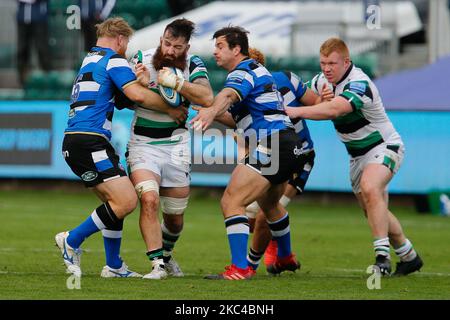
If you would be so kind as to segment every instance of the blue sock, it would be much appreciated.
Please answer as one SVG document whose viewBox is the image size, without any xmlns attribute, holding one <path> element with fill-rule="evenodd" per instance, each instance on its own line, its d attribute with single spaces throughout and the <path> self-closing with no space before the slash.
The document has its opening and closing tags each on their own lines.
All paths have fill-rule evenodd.
<svg viewBox="0 0 450 320">
<path fill-rule="evenodd" d="M 291 253 L 290 229 L 289 222 L 289 217 L 287 212 L 285 213 L 287 214 L 277 221 L 273 222 L 268 222 L 272 235 L 272 239 L 277 241 L 278 249 L 278 256 L 282 258 L 290 255 Z"/>
<path fill-rule="evenodd" d="M 244 269 L 248 267 L 247 258 L 247 246 L 249 234 L 249 230 L 248 217 L 239 215 L 225 219 L 225 222 L 228 239 L 231 253 L 232 263 L 238 267 Z"/>
<path fill-rule="evenodd" d="M 122 231 L 116 231 L 110 230 L 104 229 L 106 230 L 102 230 L 106 259 L 106 264 L 111 268 L 115 269 L 119 269 L 122 265 L 122 260 L 120 256 L 120 251 L 122 236 Z"/>
<path fill-rule="evenodd" d="M 98 232 L 100 229 L 96 224 L 93 219 L 93 215 L 97 215 L 95 210 L 84 222 L 74 229 L 69 231 L 69 235 L 67 239 L 69 246 L 75 249 L 78 249 L 84 240 L 88 237 L 94 233 Z"/>
</svg>

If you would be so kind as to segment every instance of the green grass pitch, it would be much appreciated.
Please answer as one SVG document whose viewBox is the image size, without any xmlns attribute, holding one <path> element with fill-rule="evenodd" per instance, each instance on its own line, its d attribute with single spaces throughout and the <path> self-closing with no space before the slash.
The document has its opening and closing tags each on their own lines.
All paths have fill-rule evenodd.
<svg viewBox="0 0 450 320">
<path fill-rule="evenodd" d="M 175 249 L 175 256 L 187 276 L 180 279 L 171 278 L 161 281 L 149 281 L 141 279 L 103 279 L 98 276 L 104 264 L 103 242 L 100 234 L 96 234 L 83 243 L 81 290 L 69 290 L 66 286 L 67 275 L 64 271 L 60 254 L 54 244 L 54 234 L 74 227 L 84 220 L 99 203 L 94 195 L 80 187 L 80 192 L 68 191 L 0 191 L 0 299 L 157 299 L 164 300 L 179 299 L 208 300 L 219 299 L 392 299 L 450 299 L 450 219 L 436 216 L 417 214 L 412 207 L 405 206 L 392 208 L 393 212 L 399 217 L 404 229 L 425 262 L 422 272 L 401 278 L 381 278 L 381 289 L 368 290 L 366 282 L 369 275 L 364 271 L 374 260 L 369 228 L 356 203 L 325 205 L 300 200 L 289 205 L 291 224 L 292 245 L 301 260 L 302 268 L 299 272 L 283 274 L 279 277 L 269 277 L 261 266 L 256 277 L 249 281 L 210 281 L 202 279 L 205 274 L 219 272 L 229 263 L 229 250 L 218 199 L 199 194 L 192 197 L 185 218 L 185 229 Z M 145 255 L 145 247 L 138 228 L 138 210 L 125 220 L 122 257 L 133 270 L 143 273 L 150 272 L 150 264 Z"/>
</svg>

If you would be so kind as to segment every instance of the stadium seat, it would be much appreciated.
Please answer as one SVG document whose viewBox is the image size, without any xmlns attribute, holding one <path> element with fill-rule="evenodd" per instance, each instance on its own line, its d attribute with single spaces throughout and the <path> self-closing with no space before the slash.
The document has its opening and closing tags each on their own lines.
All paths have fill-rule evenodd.
<svg viewBox="0 0 450 320">
<path fill-rule="evenodd" d="M 26 81 L 24 98 L 28 100 L 66 100 L 70 99 L 73 81 L 76 76 L 76 72 L 72 70 L 65 70 L 59 71 L 54 70 L 47 73 L 38 70 L 32 72 Z"/>
<path fill-rule="evenodd" d="M 35 70 L 30 73 L 25 82 L 25 88 L 27 91 L 31 89 L 44 89 L 48 87 L 49 86 L 47 82 L 48 81 L 46 73 L 40 70 Z"/>
<path fill-rule="evenodd" d="M 25 95 L 25 91 L 21 89 L 0 89 L 0 101 L 3 100 L 20 100 L 24 99 Z"/>
<path fill-rule="evenodd" d="M 292 56 L 290 57 L 283 57 L 279 59 L 277 65 L 280 70 L 301 70 L 316 71 L 320 71 L 319 59 L 316 57 L 298 57 Z"/>
<path fill-rule="evenodd" d="M 366 54 L 352 57 L 352 61 L 354 62 L 356 66 L 360 67 L 370 78 L 374 78 L 378 76 L 378 62 L 377 55 L 374 53 L 368 53 Z"/>
</svg>

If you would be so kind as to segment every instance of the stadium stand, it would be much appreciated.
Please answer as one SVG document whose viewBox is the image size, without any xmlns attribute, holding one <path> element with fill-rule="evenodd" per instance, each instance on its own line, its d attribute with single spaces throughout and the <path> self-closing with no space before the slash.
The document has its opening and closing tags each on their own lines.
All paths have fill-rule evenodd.
<svg viewBox="0 0 450 320">
<path fill-rule="evenodd" d="M 76 3 L 72 0 L 49 1 L 50 17 L 49 21 L 50 27 L 49 42 L 52 62 L 54 70 L 47 73 L 37 70 L 31 72 L 25 83 L 24 89 L 0 89 L 0 99 L 5 100 L 23 99 L 28 100 L 42 99 L 51 100 L 69 100 L 71 88 L 75 72 L 79 67 L 83 58 L 82 46 L 82 33 L 78 30 L 66 30 L 67 7 Z M 170 18 L 170 10 L 166 0 L 121 0 L 116 2 L 112 15 L 123 16 L 134 29 L 138 30 L 163 20 Z M 266 55 L 266 65 L 270 71 L 283 70 L 291 70 L 297 73 L 306 81 L 310 80 L 320 69 L 317 57 L 273 57 Z M 213 57 L 202 56 L 209 70 L 211 83 L 215 93 L 220 89 L 226 77 L 226 72 L 217 66 Z M 359 66 L 371 77 L 377 77 L 379 68 L 376 54 L 365 54 L 353 58 L 354 62 Z M 0 46 L 0 68 L 6 68 L 11 67 L 11 59 L 14 55 L 14 46 Z M 211 0 L 195 0 L 193 6 L 197 8 L 211 2 Z M 66 33 L 71 32 L 69 37 Z"/>
<path fill-rule="evenodd" d="M 49 41 L 55 70 L 48 73 L 37 70 L 31 72 L 26 81 L 24 90 L 8 90 L 4 89 L 0 91 L 0 99 L 5 100 L 25 99 L 30 100 L 42 99 L 47 100 L 69 100 L 73 80 L 75 76 L 75 72 L 79 67 L 84 56 L 81 52 L 82 45 L 81 40 L 81 33 L 77 30 L 69 30 L 72 34 L 68 38 L 66 25 L 67 15 L 66 11 L 68 6 L 74 4 L 74 0 L 60 0 L 58 1 L 50 1 L 50 17 L 49 21 L 50 27 Z M 112 12 L 112 16 L 121 16 L 136 30 L 140 29 L 162 20 L 170 18 L 170 10 L 167 4 L 166 0 L 122 0 L 117 2 Z M 3 61 L 9 61 L 2 58 L 11 55 L 14 51 L 12 47 L 0 47 L 0 67 L 1 69 Z M 223 72 L 217 72 L 216 87 L 223 83 L 224 77 Z M 194 2 L 195 8 L 211 1 L 198 0 Z M 213 60 L 211 65 L 216 65 Z"/>
</svg>

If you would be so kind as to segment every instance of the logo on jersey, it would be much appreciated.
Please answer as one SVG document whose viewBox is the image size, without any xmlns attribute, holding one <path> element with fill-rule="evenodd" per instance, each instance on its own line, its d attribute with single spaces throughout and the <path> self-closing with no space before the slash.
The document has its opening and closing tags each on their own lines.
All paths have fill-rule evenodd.
<svg viewBox="0 0 450 320">
<path fill-rule="evenodd" d="M 76 102 L 79 96 L 80 92 L 80 86 L 78 83 L 74 85 L 73 88 L 71 96 L 71 101 L 72 103 Z"/>
<path fill-rule="evenodd" d="M 365 83 L 359 82 L 351 82 L 349 86 L 349 89 L 354 92 L 358 93 L 360 95 L 364 95 L 366 90 L 367 85 Z"/>
<path fill-rule="evenodd" d="M 237 70 L 229 74 L 227 78 L 227 81 L 234 82 L 239 84 L 243 82 L 244 78 L 245 80 L 246 73 L 245 71 Z"/>
<path fill-rule="evenodd" d="M 204 67 L 204 63 L 203 62 L 199 57 L 195 56 L 193 57 L 192 58 L 192 62 L 196 65 L 198 66 L 196 67 Z"/>
<path fill-rule="evenodd" d="M 89 182 L 94 180 L 98 177 L 98 173 L 93 171 L 88 171 L 81 175 L 81 179 L 84 181 Z"/>
</svg>

